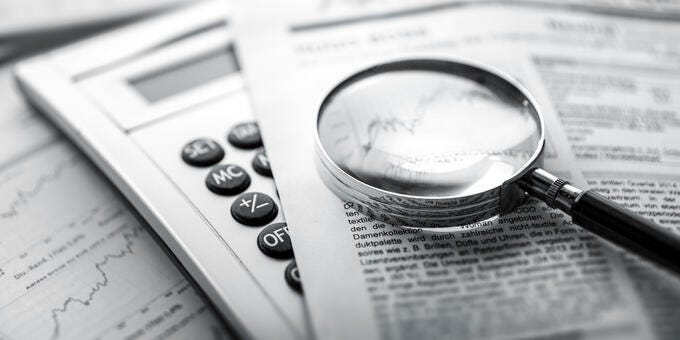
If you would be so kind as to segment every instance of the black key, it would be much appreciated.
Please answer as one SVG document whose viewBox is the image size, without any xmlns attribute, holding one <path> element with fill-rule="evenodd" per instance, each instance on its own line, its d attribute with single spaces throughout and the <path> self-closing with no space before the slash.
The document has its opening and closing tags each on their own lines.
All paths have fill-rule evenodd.
<svg viewBox="0 0 680 340">
<path fill-rule="evenodd" d="M 244 169 L 236 165 L 230 164 L 225 165 L 220 165 L 211 169 L 205 180 L 206 185 L 210 191 L 220 195 L 236 195 L 246 190 L 249 186 L 251 182 L 250 177 Z"/>
<path fill-rule="evenodd" d="M 285 268 L 284 276 L 287 283 L 292 289 L 302 294 L 302 285 L 300 277 L 298 268 L 295 259 Z"/>
<path fill-rule="evenodd" d="M 266 255 L 280 259 L 287 259 L 293 257 L 293 250 L 288 228 L 286 223 L 274 223 L 264 228 L 258 235 L 257 242 L 259 249 Z"/>
<path fill-rule="evenodd" d="M 204 138 L 200 138 L 191 141 L 184 146 L 181 153 L 182 159 L 189 165 L 201 167 L 213 165 L 221 161 L 225 155 L 223 148 L 214 140 Z"/>
<path fill-rule="evenodd" d="M 229 143 L 238 148 L 247 149 L 253 149 L 259 147 L 263 145 L 260 134 L 258 125 L 253 122 L 249 122 L 245 123 L 241 123 L 234 126 L 230 131 L 227 137 Z"/>
<path fill-rule="evenodd" d="M 276 216 L 278 212 L 278 207 L 271 197 L 263 193 L 257 192 L 248 192 L 237 197 L 231 207 L 231 214 L 237 221 L 245 225 L 252 226 L 260 226 L 265 225 L 273 220 Z"/>
<path fill-rule="evenodd" d="M 252 166 L 255 171 L 263 176 L 272 177 L 272 173 L 270 165 L 267 157 L 264 151 L 260 150 L 255 156 L 252 161 Z"/>
</svg>

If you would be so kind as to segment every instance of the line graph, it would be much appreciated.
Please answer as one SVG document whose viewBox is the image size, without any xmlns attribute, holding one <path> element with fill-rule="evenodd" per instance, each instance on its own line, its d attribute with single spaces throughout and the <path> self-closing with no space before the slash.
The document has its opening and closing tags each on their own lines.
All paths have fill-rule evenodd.
<svg viewBox="0 0 680 340">
<path fill-rule="evenodd" d="M 7 206 L 4 211 L 0 212 L 0 219 L 10 219 L 18 216 L 20 207 L 29 205 L 31 200 L 37 196 L 51 183 L 58 182 L 61 178 L 64 172 L 79 165 L 79 164 L 83 162 L 81 156 L 75 153 L 68 157 L 62 160 L 56 165 L 52 171 L 43 174 L 38 177 L 32 187 L 25 189 L 20 189 L 15 192 L 14 197 Z"/>
<path fill-rule="evenodd" d="M 119 339 L 143 332 L 146 339 L 165 332 L 182 332 L 179 339 L 189 334 L 205 334 L 221 325 L 212 313 L 204 311 L 204 301 L 191 289 L 183 276 L 173 267 L 148 233 L 145 226 L 120 204 L 114 201 L 102 205 L 90 213 L 81 215 L 49 235 L 37 240 L 27 248 L 20 248 L 15 255 L 0 265 L 7 273 L 0 277 L 0 286 L 8 289 L 0 290 L 0 326 L 4 333 L 0 339 L 61 339 L 80 338 Z M 41 327 L 35 327 L 36 320 L 43 320 Z M 148 326 L 153 319 L 153 327 Z"/>
<path fill-rule="evenodd" d="M 415 132 L 416 127 L 421 117 L 417 117 L 410 119 L 405 119 L 393 115 L 386 117 L 381 117 L 377 116 L 369 121 L 366 127 L 366 135 L 368 136 L 368 140 L 362 145 L 362 151 L 364 155 L 371 151 L 379 137 L 381 132 L 386 131 L 396 132 L 402 129 L 413 135 Z"/>
<path fill-rule="evenodd" d="M 436 105 L 439 101 L 444 100 L 450 103 L 464 103 L 471 106 L 477 105 L 479 103 L 490 103 L 506 105 L 487 89 L 474 83 L 463 86 L 452 87 L 450 84 L 443 83 L 437 85 L 430 91 L 423 94 L 414 101 L 414 105 L 409 109 L 405 109 L 401 108 L 395 111 L 383 112 L 366 115 L 362 114 L 358 116 L 367 117 L 371 117 L 365 125 L 364 135 L 367 136 L 367 140 L 361 144 L 361 148 L 364 155 L 368 154 L 376 144 L 382 133 L 387 132 L 398 133 L 403 131 L 411 135 L 416 135 L 418 125 L 422 123 L 431 106 Z M 358 117 L 356 115 L 350 115 L 350 119 Z M 362 123 L 353 123 L 353 125 L 362 125 Z"/>
<path fill-rule="evenodd" d="M 182 290 L 184 286 L 190 285 L 185 278 L 181 278 L 165 290 L 158 292 L 158 294 L 154 296 L 147 301 L 140 307 L 133 311 L 112 322 L 110 326 L 104 329 L 94 337 L 96 339 L 101 339 L 105 338 L 107 333 L 113 333 L 122 325 L 126 324 L 136 316 L 142 314 L 151 309 L 154 304 L 163 298 L 171 297 L 178 288 Z"/>
<path fill-rule="evenodd" d="M 54 340 L 59 338 L 61 329 L 61 325 L 58 318 L 59 314 L 67 313 L 68 309 L 71 304 L 78 303 L 84 306 L 89 306 L 94 299 L 96 294 L 102 289 L 109 285 L 109 279 L 107 273 L 103 268 L 108 264 L 110 260 L 120 259 L 128 255 L 133 254 L 134 239 L 140 236 L 138 235 L 143 232 L 142 226 L 137 226 L 133 227 L 132 232 L 122 234 L 125 241 L 125 247 L 117 253 L 104 255 L 103 260 L 95 263 L 95 268 L 101 276 L 101 279 L 95 283 L 85 299 L 81 299 L 74 297 L 68 297 L 60 307 L 51 310 L 51 318 L 54 322 L 52 334 L 50 338 Z"/>
</svg>

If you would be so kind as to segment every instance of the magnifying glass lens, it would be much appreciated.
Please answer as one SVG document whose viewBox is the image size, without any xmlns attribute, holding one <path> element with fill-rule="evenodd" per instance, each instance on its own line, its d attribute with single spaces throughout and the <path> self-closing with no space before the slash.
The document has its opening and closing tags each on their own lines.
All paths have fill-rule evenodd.
<svg viewBox="0 0 680 340">
<path fill-rule="evenodd" d="M 336 91 L 326 100 L 318 121 L 319 139 L 329 158 L 341 169 L 355 179 L 379 189 L 406 195 L 428 197 L 457 196 L 480 192 L 500 185 L 526 166 L 538 148 L 541 138 L 541 126 L 533 107 L 524 97 L 503 87 L 501 83 L 484 74 L 456 73 L 432 70 L 393 70 L 359 78 Z"/>
</svg>

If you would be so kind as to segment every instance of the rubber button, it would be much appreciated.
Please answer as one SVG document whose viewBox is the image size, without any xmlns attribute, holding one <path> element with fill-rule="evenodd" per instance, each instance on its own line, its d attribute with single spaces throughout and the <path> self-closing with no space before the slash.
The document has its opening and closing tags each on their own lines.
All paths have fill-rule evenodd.
<svg viewBox="0 0 680 340">
<path fill-rule="evenodd" d="M 262 150 L 257 152 L 252 161 L 252 166 L 255 171 L 259 174 L 268 177 L 272 177 L 272 173 L 268 158 L 267 157 L 265 152 Z"/>
<path fill-rule="evenodd" d="M 213 165 L 221 161 L 225 155 L 223 148 L 214 140 L 203 138 L 190 141 L 182 149 L 181 156 L 185 163 L 193 166 L 202 167 Z"/>
<path fill-rule="evenodd" d="M 237 221 L 245 225 L 252 226 L 261 226 L 270 223 L 276 216 L 278 212 L 278 208 L 273 199 L 264 193 L 256 192 L 248 192 L 237 197 L 231 207 L 231 214 Z"/>
<path fill-rule="evenodd" d="M 288 228 L 286 223 L 274 223 L 264 228 L 258 235 L 257 242 L 259 249 L 266 255 L 280 259 L 288 259 L 293 257 L 293 249 Z"/>
<path fill-rule="evenodd" d="M 229 143 L 238 148 L 245 149 L 253 149 L 259 147 L 263 145 L 259 130 L 257 123 L 251 122 L 247 122 L 238 124 L 233 127 L 228 134 L 227 139 Z"/>
<path fill-rule="evenodd" d="M 290 288 L 302 294 L 302 284 L 298 268 L 295 259 L 285 268 L 284 276 L 286 281 Z"/>
<path fill-rule="evenodd" d="M 241 193 L 247 189 L 251 182 L 250 177 L 244 169 L 236 165 L 230 164 L 216 166 L 211 169 L 206 178 L 205 183 L 208 189 L 214 193 L 221 195 L 235 195 Z"/>
</svg>

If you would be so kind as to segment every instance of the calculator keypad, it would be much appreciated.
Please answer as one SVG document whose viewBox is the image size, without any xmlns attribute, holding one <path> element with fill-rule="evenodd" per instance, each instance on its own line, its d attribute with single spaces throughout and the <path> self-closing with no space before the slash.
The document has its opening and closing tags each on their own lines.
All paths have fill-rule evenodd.
<svg viewBox="0 0 680 340">
<path fill-rule="evenodd" d="M 268 195 L 261 192 L 245 192 L 251 184 L 251 177 L 243 167 L 235 164 L 221 164 L 213 167 L 209 170 L 205 178 L 205 186 L 212 192 L 219 195 L 230 196 L 239 195 L 233 201 L 230 211 L 232 218 L 245 227 L 260 227 L 268 224 L 275 220 L 278 214 L 278 207 L 275 201 Z M 227 136 L 227 142 L 238 149 L 248 150 L 260 148 L 253 156 L 251 163 L 252 169 L 259 175 L 271 178 L 272 174 L 268 159 L 265 152 L 262 148 L 262 142 L 257 124 L 252 121 L 233 125 Z M 293 259 L 293 249 L 287 225 L 283 222 L 269 224 L 260 231 L 255 244 L 264 255 L 277 259 Z M 191 166 L 202 167 L 213 165 L 223 160 L 225 156 L 225 152 L 218 142 L 207 138 L 198 138 L 187 143 L 182 150 L 182 160 Z M 302 292 L 296 265 L 294 260 L 285 269 L 284 278 L 290 288 L 297 292 Z"/>
</svg>

